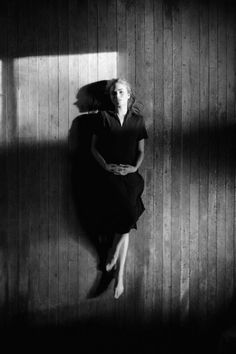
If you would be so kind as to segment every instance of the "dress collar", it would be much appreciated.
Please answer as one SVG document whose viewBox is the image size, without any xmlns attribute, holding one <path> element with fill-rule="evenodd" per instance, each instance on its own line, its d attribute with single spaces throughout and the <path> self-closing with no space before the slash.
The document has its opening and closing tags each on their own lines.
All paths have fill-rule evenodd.
<svg viewBox="0 0 236 354">
<path fill-rule="evenodd" d="M 112 110 L 108 110 L 107 113 L 113 116 L 114 118 L 120 122 L 119 118 L 116 112 Z M 132 115 L 132 110 L 128 109 L 126 115 L 124 117 L 124 121 L 123 125 L 127 119 Z"/>
</svg>

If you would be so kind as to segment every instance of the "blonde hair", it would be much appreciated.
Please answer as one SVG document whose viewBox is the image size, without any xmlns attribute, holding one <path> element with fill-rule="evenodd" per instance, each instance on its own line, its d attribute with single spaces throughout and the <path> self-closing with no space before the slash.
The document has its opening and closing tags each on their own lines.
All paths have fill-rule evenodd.
<svg viewBox="0 0 236 354">
<path fill-rule="evenodd" d="M 126 80 L 122 78 L 116 78 L 108 81 L 107 86 L 107 91 L 110 95 L 112 89 L 113 89 L 116 83 L 119 83 L 125 86 L 127 90 L 128 94 L 129 92 L 130 97 L 128 101 L 128 109 L 135 109 L 133 110 L 138 111 L 140 110 L 136 107 L 134 107 L 134 104 L 136 100 L 136 98 L 132 88 L 131 87 L 130 83 Z"/>
</svg>

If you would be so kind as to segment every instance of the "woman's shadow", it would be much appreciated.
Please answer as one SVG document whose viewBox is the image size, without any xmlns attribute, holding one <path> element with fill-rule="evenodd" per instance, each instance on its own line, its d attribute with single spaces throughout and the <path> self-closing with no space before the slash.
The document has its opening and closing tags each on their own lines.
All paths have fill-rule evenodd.
<svg viewBox="0 0 236 354">
<path fill-rule="evenodd" d="M 89 292 L 88 298 L 92 298 L 100 295 L 107 289 L 114 276 L 114 272 L 106 272 L 105 266 L 109 248 L 111 247 L 113 235 L 106 234 L 100 224 L 100 215 L 101 207 L 99 201 L 99 186 L 96 182 L 96 176 L 98 176 L 98 165 L 91 153 L 91 145 L 92 135 L 97 122 L 97 112 L 101 110 L 108 110 L 112 108 L 112 104 L 106 90 L 108 82 L 107 80 L 96 82 L 82 87 L 78 91 L 75 104 L 81 114 L 74 119 L 70 128 L 69 133 L 70 160 L 71 166 L 71 189 L 72 197 L 77 216 L 86 235 L 86 240 L 84 240 L 88 248 L 98 259 L 97 276 L 95 282 Z"/>
</svg>

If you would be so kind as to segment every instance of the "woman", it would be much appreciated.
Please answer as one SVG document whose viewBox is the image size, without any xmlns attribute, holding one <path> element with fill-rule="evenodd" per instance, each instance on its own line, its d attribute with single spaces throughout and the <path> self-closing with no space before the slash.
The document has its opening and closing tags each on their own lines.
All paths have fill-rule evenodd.
<svg viewBox="0 0 236 354">
<path fill-rule="evenodd" d="M 135 98 L 128 82 L 122 79 L 113 79 L 109 87 L 109 93 L 114 109 L 110 111 L 103 111 L 98 114 L 97 125 L 92 138 L 91 152 L 101 168 L 99 174 L 99 186 L 101 207 L 100 214 L 100 218 L 106 229 L 115 234 L 112 246 L 110 250 L 106 266 L 108 272 L 116 269 L 117 273 L 115 285 L 114 297 L 118 299 L 124 290 L 124 269 L 129 242 L 129 233 L 132 228 L 137 228 L 136 223 L 139 217 L 144 212 L 144 207 L 141 198 L 144 186 L 144 181 L 138 171 L 144 157 L 144 141 L 147 137 L 147 134 L 143 118 L 134 107 Z"/>
</svg>

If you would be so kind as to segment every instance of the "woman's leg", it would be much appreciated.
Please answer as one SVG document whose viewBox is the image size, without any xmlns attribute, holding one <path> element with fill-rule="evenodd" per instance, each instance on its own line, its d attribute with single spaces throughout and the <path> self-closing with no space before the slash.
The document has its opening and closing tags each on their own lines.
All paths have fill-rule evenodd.
<svg viewBox="0 0 236 354">
<path fill-rule="evenodd" d="M 114 296 L 117 300 L 123 292 L 124 290 L 124 268 L 127 255 L 128 248 L 129 242 L 129 233 L 127 233 L 123 235 L 122 239 L 123 241 L 120 247 L 119 253 L 119 257 L 118 261 L 119 265 L 118 265 L 116 281 L 115 286 Z"/>
<path fill-rule="evenodd" d="M 108 259 L 106 266 L 106 270 L 109 271 L 113 270 L 112 269 L 116 264 L 118 260 L 121 247 L 122 246 L 125 239 L 125 235 L 127 235 L 127 233 L 123 234 L 115 234 L 115 235 L 112 246 L 109 252 Z"/>
<path fill-rule="evenodd" d="M 124 233 L 126 234 L 116 234 L 113 242 L 113 246 L 111 250 L 111 254 L 110 259 L 106 266 L 106 270 L 109 271 L 118 264 L 118 266 L 116 275 L 115 290 L 114 296 L 117 300 L 123 292 L 124 290 L 124 270 L 127 254 L 129 242 L 129 233 Z"/>
</svg>

